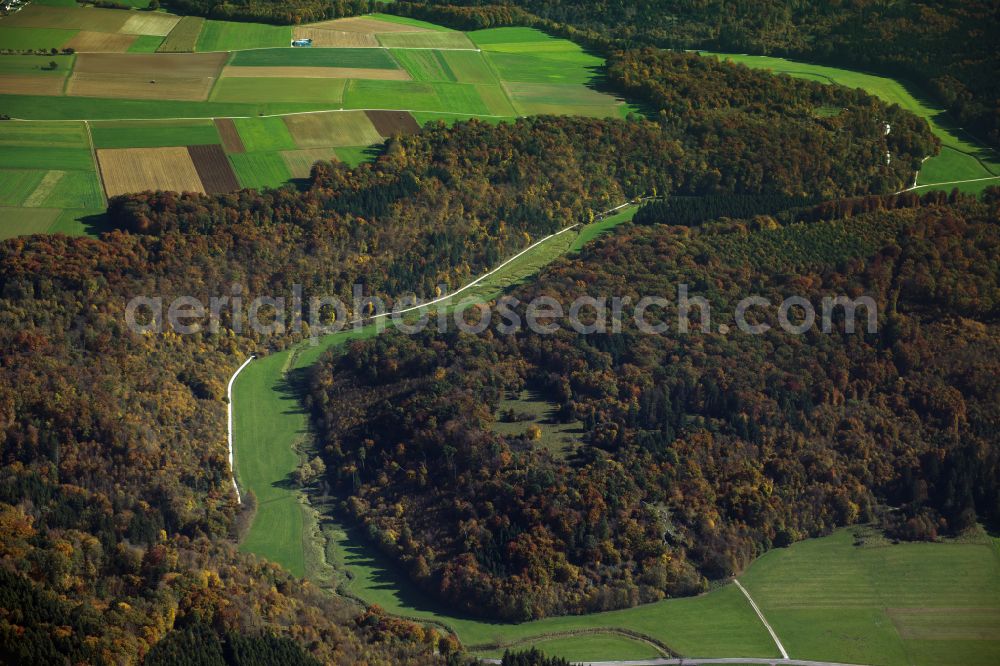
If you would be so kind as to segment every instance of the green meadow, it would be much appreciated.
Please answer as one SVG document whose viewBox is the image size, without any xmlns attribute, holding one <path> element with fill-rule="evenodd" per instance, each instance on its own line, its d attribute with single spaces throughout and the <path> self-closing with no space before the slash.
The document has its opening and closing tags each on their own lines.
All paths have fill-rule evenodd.
<svg viewBox="0 0 1000 666">
<path fill-rule="evenodd" d="M 397 65 L 385 50 L 374 48 L 274 48 L 239 51 L 233 54 L 229 64 L 233 66 L 302 67 L 329 67 L 352 68 L 398 69 Z"/>
<path fill-rule="evenodd" d="M 294 102 L 272 102 L 257 96 L 253 102 L 214 102 L 155 100 L 142 100 L 57 96 L 12 95 L 0 94 L 0 106 L 12 117 L 23 119 L 50 120 L 106 120 L 235 117 L 282 114 L 329 109 L 329 104 Z M 243 100 L 250 93 L 244 92 Z"/>
<path fill-rule="evenodd" d="M 268 118 L 238 118 L 233 121 L 246 150 L 250 152 L 259 151 L 268 151 L 289 150 L 298 148 L 283 119 L 279 117 L 270 117 Z"/>
<path fill-rule="evenodd" d="M 344 107 L 352 109 L 393 109 L 405 106 L 405 110 L 422 111 L 446 111 L 474 115 L 492 115 L 474 85 L 442 82 L 430 83 L 414 81 L 350 80 L 344 93 Z"/>
<path fill-rule="evenodd" d="M 65 76 L 72 68 L 76 55 L 51 55 L 47 54 L 43 56 L 35 55 L 5 55 L 0 58 L 0 74 L 30 74 L 36 76 Z M 56 69 L 50 69 L 50 62 L 56 62 Z"/>
<path fill-rule="evenodd" d="M 216 144 L 221 142 L 218 132 L 213 122 L 209 120 L 193 121 L 119 121 L 95 122 L 91 124 L 91 132 L 95 148 L 159 147 Z"/>
<path fill-rule="evenodd" d="M 801 542 L 788 549 L 776 549 L 762 556 L 741 579 L 776 631 L 791 656 L 855 663 L 933 665 L 942 664 L 1000 664 L 1000 554 L 987 537 L 960 542 L 890 544 L 869 528 L 844 529 L 827 538 Z"/>
<path fill-rule="evenodd" d="M 290 47 L 292 36 L 292 26 L 276 26 L 264 24 L 207 20 L 202 27 L 197 37 L 196 50 L 201 52 L 210 51 L 232 51 L 273 47 Z"/>
<path fill-rule="evenodd" d="M 427 48 L 442 49 L 472 49 L 476 48 L 466 35 L 460 32 L 435 32 L 394 32 L 377 34 L 377 38 L 382 45 L 387 47 L 423 49 Z"/>
<path fill-rule="evenodd" d="M 19 206 L 37 187 L 45 175 L 45 171 L 35 170 L 0 169 L 0 206 Z"/>
<path fill-rule="evenodd" d="M 232 103 L 251 104 L 258 100 L 268 100 L 268 105 L 296 105 L 305 107 L 309 110 L 327 110 L 338 107 L 342 101 L 347 80 L 342 79 L 308 78 L 304 79 L 271 77 L 225 77 L 217 82 L 210 96 L 211 103 Z"/>
<path fill-rule="evenodd" d="M 62 211 L 57 209 L 37 208 L 5 207 L 0 206 L 0 240 L 25 234 L 48 233 Z"/>
<path fill-rule="evenodd" d="M 291 174 L 285 161 L 280 152 L 257 152 L 255 153 L 242 153 L 230 154 L 229 158 L 241 186 L 245 188 L 263 189 L 267 187 L 275 187 L 291 179 Z"/>
<path fill-rule="evenodd" d="M 0 44 L 3 48 L 17 50 L 44 49 L 60 48 L 77 34 L 78 30 L 53 28 L 10 27 L 0 25 Z"/>
<path fill-rule="evenodd" d="M 164 41 L 164 37 L 153 35 L 139 35 L 127 51 L 130 53 L 153 53 L 157 51 Z"/>
<path fill-rule="evenodd" d="M 373 13 L 369 18 L 377 19 L 385 22 L 418 27 L 437 32 L 452 32 L 453 30 L 443 26 L 413 18 L 381 13 Z"/>
</svg>

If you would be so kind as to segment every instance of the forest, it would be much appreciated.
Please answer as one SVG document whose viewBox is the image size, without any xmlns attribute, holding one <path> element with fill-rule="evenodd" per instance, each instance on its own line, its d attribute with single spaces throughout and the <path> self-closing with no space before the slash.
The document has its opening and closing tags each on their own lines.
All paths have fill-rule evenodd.
<svg viewBox="0 0 1000 666">
<path fill-rule="evenodd" d="M 203 16 L 218 20 L 259 22 L 283 24 L 295 24 L 315 22 L 376 12 L 384 8 L 384 3 L 374 0 L 282 0 L 278 2 L 271 0 L 170 0 L 164 3 L 173 11 L 181 14 Z"/>
<path fill-rule="evenodd" d="M 925 124 L 860 92 L 780 79 L 706 60 L 641 51 L 621 54 L 615 69 L 623 84 L 648 91 L 647 103 L 663 106 L 650 119 L 606 120 L 542 117 L 494 126 L 476 121 L 431 125 L 417 135 L 390 139 L 377 161 L 351 169 L 342 164 L 318 163 L 307 186 L 213 196 L 158 192 L 115 198 L 109 208 L 113 229 L 97 239 L 39 235 L 0 242 L 0 571 L 5 578 L 0 605 L 0 659 L 17 663 L 181 663 L 192 642 L 230 664 L 268 659 L 330 663 L 443 663 L 455 653 L 455 639 L 328 594 L 236 549 L 240 529 L 252 517 L 234 501 L 227 458 L 225 386 L 231 373 L 251 353 L 283 348 L 309 334 L 308 330 L 263 338 L 224 315 L 220 328 L 187 335 L 134 332 L 125 324 L 125 304 L 136 295 L 207 297 L 232 294 L 236 284 L 247 297 L 289 295 L 295 283 L 310 295 L 348 296 L 355 282 L 388 301 L 408 291 L 428 295 L 440 284 L 450 289 L 544 235 L 641 194 L 693 196 L 752 195 L 814 199 L 888 193 L 912 179 L 913 167 L 937 145 Z M 495 559 L 505 535 L 520 543 L 525 523 L 470 525 L 470 539 L 497 539 L 482 549 L 483 562 L 456 570 L 451 590 L 467 588 L 474 573 L 485 608 L 504 617 L 526 617 L 578 608 L 622 606 L 649 595 L 698 589 L 713 566 L 698 551 L 660 545 L 639 513 L 622 523 L 616 514 L 594 526 L 584 520 L 574 550 L 556 541 L 538 551 L 551 559 L 529 571 L 559 570 L 547 588 L 531 577 L 510 579 L 532 591 L 521 606 L 493 585 L 507 565 Z M 579 471 L 581 485 L 619 483 L 622 516 L 638 511 L 644 477 L 631 481 L 611 459 L 617 437 L 601 424 L 592 471 Z M 717 566 L 745 562 L 763 537 L 748 527 Z M 715 528 L 705 529 L 705 548 L 741 530 L 722 506 Z M 523 482 L 528 501 L 563 472 L 543 466 Z M 414 525 L 412 540 L 436 577 L 442 562 L 426 549 L 421 525 Z M 657 561 L 649 580 L 625 582 L 636 557 Z M 946 491 L 928 485 L 928 510 L 913 516 L 952 518 L 930 501 Z M 594 569 L 579 568 L 572 558 L 596 548 L 603 554 Z M 584 401 L 595 425 L 613 406 Z M 834 119 L 814 114 L 815 107 L 834 104 L 846 109 Z M 455 481 L 464 459 L 452 458 L 443 468 Z M 937 470 L 966 469 L 957 458 L 941 460 Z M 806 520 L 788 527 L 791 537 L 817 525 Z M 444 537 L 442 549 L 462 551 L 453 535 Z M 687 111 L 676 86 L 698 101 Z M 587 507 L 604 507 L 602 496 L 587 494 Z M 650 435 L 654 453 L 667 435 Z M 379 515 L 355 514 L 378 527 Z M 607 576 L 598 586 L 586 583 L 592 575 Z M 493 489 L 503 498 L 512 489 L 501 484 Z M 886 137 L 882 122 L 900 127 Z M 625 532 L 636 548 L 622 547 Z M 358 479 L 371 483 L 363 466 Z"/>
<path fill-rule="evenodd" d="M 425 3 L 396 2 L 389 11 L 447 22 L 461 28 L 480 28 L 504 25 L 534 25 L 554 32 L 574 32 L 573 38 L 604 50 L 648 45 L 671 49 L 697 49 L 789 57 L 836 66 L 868 70 L 914 83 L 943 102 L 960 124 L 995 146 L 1000 146 L 1000 82 L 996 70 L 996 35 L 1000 33 L 1000 15 L 990 1 L 952 2 L 937 0 L 886 3 L 858 2 L 707 0 L 651 0 L 606 2 L 567 0 L 431 0 Z"/>
<path fill-rule="evenodd" d="M 932 539 L 1000 518 L 1000 471 L 997 314 L 1000 301 L 998 190 L 984 202 L 960 196 L 829 221 L 780 225 L 766 216 L 683 227 L 665 223 L 634 226 L 546 269 L 536 282 L 513 292 L 515 310 L 524 320 L 526 303 L 543 295 L 567 305 L 580 295 L 631 297 L 674 294 L 681 283 L 712 304 L 712 328 L 702 329 L 697 308 L 690 316 L 693 333 L 642 334 L 628 317 L 621 332 L 578 333 L 566 320 L 551 336 L 523 330 L 508 335 L 491 326 L 483 335 L 428 330 L 415 336 L 394 332 L 328 354 L 312 372 L 308 402 L 324 448 L 328 486 L 342 498 L 343 511 L 366 526 L 371 540 L 397 561 L 417 584 L 456 609 L 509 620 L 605 610 L 704 591 L 711 581 L 731 576 L 768 549 L 858 522 L 878 521 L 895 538 Z M 793 294 L 817 304 L 827 295 L 870 296 L 878 305 L 878 331 L 848 330 L 839 314 L 828 334 L 815 326 L 802 336 L 780 329 L 773 309 L 753 309 L 753 322 L 772 326 L 764 335 L 716 333 L 720 320 L 734 330 L 734 304 L 749 293 L 777 303 Z M 582 424 L 578 445 L 567 456 L 539 444 L 538 432 L 498 435 L 500 400 L 530 390 L 551 401 L 554 420 Z M 674 300 L 655 314 L 657 321 L 675 321 L 679 315 Z"/>
</svg>

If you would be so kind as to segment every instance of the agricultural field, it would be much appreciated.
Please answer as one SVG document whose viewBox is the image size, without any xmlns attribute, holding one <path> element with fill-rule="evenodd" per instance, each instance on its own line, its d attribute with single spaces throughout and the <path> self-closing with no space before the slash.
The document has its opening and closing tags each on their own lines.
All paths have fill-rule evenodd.
<svg viewBox="0 0 1000 666">
<path fill-rule="evenodd" d="M 215 119 L 214 122 L 224 148 L 229 153 L 244 153 L 246 149 L 244 144 L 233 119 Z"/>
<path fill-rule="evenodd" d="M 210 194 L 225 194 L 239 189 L 240 185 L 225 152 L 220 145 L 191 145 L 187 147 L 188 152 L 197 172 L 205 191 Z"/>
<path fill-rule="evenodd" d="M 405 134 L 416 133 L 421 128 L 412 115 L 407 112 L 395 111 L 365 111 L 366 115 L 373 125 L 377 133 L 383 137 L 388 137 L 397 133 Z"/>
<path fill-rule="evenodd" d="M 273 152 L 248 152 L 240 154 L 230 154 L 229 159 L 235 172 L 241 187 L 261 189 L 283 183 L 291 179 L 292 175 L 283 157 L 281 152 L 275 151 Z"/>
<path fill-rule="evenodd" d="M 271 47 L 290 47 L 292 32 L 291 26 L 275 26 L 263 24 L 207 20 L 200 29 L 196 44 L 196 50 L 201 52 L 234 51 L 244 49 L 259 49 Z"/>
<path fill-rule="evenodd" d="M 296 143 L 289 132 L 284 119 L 277 117 L 270 118 L 238 118 L 231 121 L 236 129 L 240 138 L 245 151 L 250 152 L 284 150 L 297 148 Z"/>
<path fill-rule="evenodd" d="M 373 161 L 380 153 L 379 146 L 367 145 L 369 146 L 353 146 L 339 147 L 335 149 L 335 153 L 338 159 L 349 166 L 354 167 L 366 162 Z"/>
<path fill-rule="evenodd" d="M 578 85 L 567 84 L 516 83 L 506 83 L 506 88 L 513 104 L 519 115 L 552 114 L 564 113 L 566 109 L 572 109 L 574 115 L 604 117 L 608 115 L 607 95 L 587 88 L 581 91 Z M 623 115 L 631 109 L 622 104 L 617 110 Z"/>
<path fill-rule="evenodd" d="M 414 111 L 505 117 L 534 113 L 571 113 L 585 115 L 621 116 L 628 110 L 620 101 L 589 88 L 600 60 L 586 54 L 574 44 L 533 30 L 501 29 L 464 33 L 378 19 L 343 19 L 299 28 L 326 31 L 368 47 L 290 49 L 284 35 L 275 40 L 272 27 L 164 17 L 169 20 L 159 26 L 140 24 L 130 18 L 114 23 L 134 32 L 166 32 L 166 36 L 113 33 L 72 34 L 68 38 L 90 39 L 95 50 L 130 53 L 83 53 L 76 64 L 53 72 L 13 73 L 0 80 L 0 103 L 18 117 L 79 119 L 180 117 L 217 117 L 285 113 L 341 107 L 389 109 L 403 106 Z M 422 39 L 424 44 L 445 45 L 441 40 L 483 41 L 485 50 L 414 47 L 375 48 L 371 43 L 386 34 L 388 42 Z M 194 55 L 182 51 L 224 49 L 226 39 L 243 48 L 259 43 L 252 35 L 272 34 L 267 48 Z M 565 84 L 565 88 L 527 90 L 516 86 L 532 83 Z M 59 98 L 42 105 L 36 99 L 44 94 Z M 164 60 L 148 60 L 154 48 L 164 55 Z M 317 85 L 313 78 L 327 79 L 332 83 Z M 58 79 L 72 69 L 69 80 Z M 508 94 L 510 84 L 518 91 Z"/>
<path fill-rule="evenodd" d="M 2 25 L 6 27 L 53 29 L 110 33 L 127 32 L 125 28 L 128 21 L 133 18 L 132 12 L 110 9 L 71 7 L 55 7 L 42 5 L 38 3 L 33 3 L 2 20 Z M 173 17 L 174 22 L 180 19 Z"/>
<path fill-rule="evenodd" d="M 326 79 L 340 79 L 338 87 L 342 89 L 346 79 L 407 80 L 411 78 L 407 71 L 399 69 L 366 68 L 322 67 L 300 66 L 277 66 L 273 67 L 263 66 L 228 66 L 223 71 L 223 79 L 240 78 Z M 301 81 L 297 84 L 304 87 L 308 86 L 323 85 L 317 82 Z M 299 90 L 303 97 L 308 98 L 308 90 L 304 91 Z"/>
<path fill-rule="evenodd" d="M 339 106 L 342 102 L 347 81 L 343 79 L 292 78 L 270 77 L 247 77 L 239 76 L 222 78 L 212 91 L 210 101 L 221 103 L 251 103 L 257 99 L 267 99 L 271 103 L 285 103 L 327 108 Z"/>
<path fill-rule="evenodd" d="M 463 83 L 492 84 L 499 82 L 499 76 L 495 69 L 485 55 L 478 51 L 439 51 L 441 57 L 454 81 Z"/>
<path fill-rule="evenodd" d="M 453 32 L 447 28 L 419 20 L 385 14 L 374 14 L 369 16 L 337 19 L 311 24 L 312 27 L 342 31 L 375 34 L 398 32 L 417 32 L 422 31 Z"/>
<path fill-rule="evenodd" d="M 391 49 L 392 57 L 401 64 L 414 80 L 426 82 L 454 82 L 484 84 L 495 84 L 499 82 L 499 78 L 483 54 L 477 51 L 412 50 L 404 49 Z"/>
<path fill-rule="evenodd" d="M 926 119 L 942 143 L 942 153 L 924 162 L 917 179 L 917 192 L 933 189 L 952 189 L 953 185 L 966 192 L 979 192 L 989 186 L 1000 183 L 1000 155 L 982 144 L 957 125 L 942 108 L 925 97 L 915 88 L 897 80 L 850 70 L 798 62 L 775 57 L 704 53 L 754 68 L 762 68 L 781 74 L 862 89 L 890 103 L 895 103 L 917 115 Z"/>
<path fill-rule="evenodd" d="M 161 147 L 159 148 L 120 148 L 98 149 L 97 154 L 102 177 L 108 197 L 147 190 L 160 190 L 182 192 L 205 192 L 205 188 L 197 171 L 187 147 Z"/>
<path fill-rule="evenodd" d="M 42 208 L 28 208 L 0 206 L 0 240 L 24 234 L 49 233 L 56 222 L 61 212 L 59 209 Z"/>
<path fill-rule="evenodd" d="M 66 124 L 79 132 L 75 146 L 44 143 L 29 150 L 9 149 L 0 159 L 0 168 L 14 172 L 0 195 L 2 206 L 64 210 L 47 226 L 81 233 L 101 228 L 94 218 L 108 196 L 134 189 L 171 187 L 212 192 L 229 186 L 265 188 L 308 177 L 313 160 L 332 159 L 355 165 L 377 156 L 377 145 L 392 134 L 416 132 L 423 123 L 481 118 L 492 123 L 536 112 L 621 117 L 631 108 L 589 87 L 600 61 L 572 43 L 534 30 L 507 28 L 463 33 L 420 21 L 384 15 L 341 19 L 294 27 L 218 21 L 156 13 L 35 4 L 14 16 L 0 20 L 0 34 L 14 48 L 73 46 L 76 55 L 0 57 L 0 109 L 16 119 L 92 121 Z M 25 230 L 38 230 L 52 215 L 24 215 Z M 313 37 L 317 49 L 290 48 L 292 35 Z M 149 162 L 164 157 L 169 162 L 158 166 Z M 98 150 L 103 157 L 100 172 L 96 160 Z"/>
<path fill-rule="evenodd" d="M 0 43 L 5 48 L 17 50 L 25 50 L 38 49 L 49 50 L 53 48 L 60 49 L 77 34 L 78 30 L 72 30 L 49 28 L 38 28 L 10 27 L 5 20 L 0 23 Z"/>
<path fill-rule="evenodd" d="M 127 34 L 165 37 L 175 28 L 180 21 L 180 17 L 157 12 L 139 12 L 130 14 L 120 32 Z"/>
<path fill-rule="evenodd" d="M 64 44 L 64 48 L 71 48 L 78 52 L 124 53 L 129 51 L 138 36 L 125 34 L 81 31 Z"/>
<path fill-rule="evenodd" d="M 210 144 L 220 143 L 221 139 L 214 123 L 210 120 L 156 120 L 152 121 L 100 121 L 91 123 L 91 133 L 95 148 L 128 148 L 165 147 Z"/>
<path fill-rule="evenodd" d="M 476 48 L 466 35 L 460 32 L 431 32 L 392 32 L 379 34 L 378 39 L 382 46 L 400 48 L 427 49 L 465 49 L 472 50 Z"/>
<path fill-rule="evenodd" d="M 406 104 L 409 111 L 445 111 L 473 116 L 495 115 L 480 95 L 476 86 L 469 84 L 447 83 L 443 82 L 431 83 L 399 81 L 352 80 L 348 84 L 344 96 L 344 107 L 354 109 L 391 109 L 401 107 L 401 101 Z"/>
<path fill-rule="evenodd" d="M 139 35 L 128 49 L 128 53 L 153 53 L 157 51 L 163 42 L 165 38 L 155 35 Z"/>
<path fill-rule="evenodd" d="M 73 65 L 74 56 L 64 56 L 9 55 L 0 57 L 0 94 L 57 95 L 61 95 L 68 75 Z"/>
<path fill-rule="evenodd" d="M 226 61 L 227 54 L 138 54 L 87 53 L 78 55 L 66 91 L 71 96 L 134 99 L 179 100 L 195 101 L 206 100 Z"/>
<path fill-rule="evenodd" d="M 355 111 L 353 112 L 338 112 L 292 115 L 283 119 L 298 148 L 310 148 L 365 145 L 381 141 L 382 137 L 364 111 Z"/>
<path fill-rule="evenodd" d="M 65 77 L 72 68 L 76 57 L 72 55 L 47 55 L 43 56 L 31 55 L 7 55 L 0 58 L 0 75 L 18 74 L 43 77 L 50 76 Z M 54 69 L 50 64 L 54 62 L 56 65 Z"/>
<path fill-rule="evenodd" d="M 205 23 L 205 19 L 200 17 L 185 16 L 175 25 L 156 50 L 160 52 L 193 52 L 196 48 L 197 42 Z"/>
<path fill-rule="evenodd" d="M 293 30 L 293 39 L 311 39 L 313 48 L 373 48 L 381 46 L 374 34 L 328 29 L 310 26 L 295 26 Z"/>
<path fill-rule="evenodd" d="M 297 179 L 309 178 L 313 164 L 319 161 L 340 161 L 334 148 L 312 148 L 295 150 L 281 151 L 281 155 L 292 178 Z"/>
<path fill-rule="evenodd" d="M 0 215 L 0 236 L 8 237 L 24 233 L 51 232 L 63 209 L 100 209 L 106 204 L 96 171 L 86 129 L 83 123 L 2 123 L 0 127 Z"/>
<path fill-rule="evenodd" d="M 398 65 L 384 49 L 349 48 L 276 48 L 241 51 L 234 53 L 229 64 L 233 66 L 248 67 L 318 67 L 381 69 L 398 69 Z"/>
</svg>

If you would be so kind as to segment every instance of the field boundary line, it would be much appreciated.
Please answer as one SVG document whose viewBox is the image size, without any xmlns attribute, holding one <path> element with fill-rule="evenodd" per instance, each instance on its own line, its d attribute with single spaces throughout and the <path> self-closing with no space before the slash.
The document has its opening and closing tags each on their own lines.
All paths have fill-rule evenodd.
<svg viewBox="0 0 1000 666">
<path fill-rule="evenodd" d="M 970 179 L 943 182 L 939 183 L 931 183 L 913 186 L 896 193 L 897 194 L 923 188 L 927 188 L 966 183 L 1000 179 L 1000 175 Z"/>
<path fill-rule="evenodd" d="M 101 188 L 101 193 L 104 205 L 106 208 L 108 203 L 107 190 L 104 180 L 98 157 L 93 139 L 89 121 L 84 120 L 83 123 L 86 130 L 89 146 L 94 167 L 98 177 Z"/>
<path fill-rule="evenodd" d="M 391 108 L 341 108 L 331 109 L 321 109 L 283 113 L 231 116 L 162 117 L 142 118 L 76 118 L 70 119 L 12 118 L 7 122 L 128 122 L 172 120 L 176 121 L 228 119 L 251 119 L 281 117 L 310 114 L 361 111 L 390 111 L 458 116 L 466 116 L 470 118 L 486 118 L 513 119 L 523 117 L 519 115 L 514 116 L 491 114 L 464 113 L 447 111 Z"/>
<path fill-rule="evenodd" d="M 685 657 L 667 658 L 660 657 L 653 659 L 626 659 L 619 661 L 583 661 L 571 662 L 580 666 L 695 666 L 715 664 L 759 664 L 769 666 L 774 666 L 779 663 L 783 666 L 865 666 L 861 664 L 847 664 L 835 661 L 816 661 L 809 659 L 767 659 L 760 657 L 713 657 L 709 658 L 691 657 Z M 497 664 L 501 663 L 499 659 L 493 659 L 479 658 L 480 663 L 489 664 Z"/>
<path fill-rule="evenodd" d="M 233 404 L 232 391 L 234 383 L 237 377 L 257 356 L 251 354 L 234 373 L 230 379 L 227 388 L 228 455 L 232 484 L 235 491 L 238 504 L 242 504 L 241 495 L 236 481 L 234 461 L 233 430 Z"/>
<path fill-rule="evenodd" d="M 780 641 L 776 633 L 746 589 L 735 577 L 733 581 L 746 598 L 757 615 L 769 633 L 784 660 L 789 660 L 789 657 L 784 647 Z"/>
<path fill-rule="evenodd" d="M 341 50 L 342 49 L 375 50 L 379 49 L 420 50 L 463 51 L 482 52 L 482 48 L 454 47 L 418 47 L 396 46 L 387 46 L 381 44 L 374 46 L 321 47 L 305 47 L 307 48 Z M 246 51 L 262 50 L 293 49 L 297 51 L 305 50 L 305 48 L 299 48 L 288 46 L 264 46 L 262 47 L 252 47 L 244 49 L 230 50 L 193 51 L 177 52 L 182 53 L 202 54 L 209 53 L 228 53 L 233 54 Z M 77 51 L 74 53 L 107 53 L 103 51 Z M 174 52 L 154 52 L 157 53 L 176 53 Z M 359 34 L 370 34 L 368 33 L 356 33 Z M 307 27 L 305 26 L 294 26 L 297 27 Z"/>
<path fill-rule="evenodd" d="M 660 654 L 660 658 L 666 658 L 677 657 L 678 653 L 661 641 L 652 637 L 637 631 L 621 627 L 596 627 L 591 628 L 571 630 L 553 631 L 503 642 L 474 644 L 464 646 L 468 651 L 479 652 L 515 648 L 527 644 L 562 638 L 608 634 L 622 636 L 635 641 L 644 643 L 652 647 Z"/>
</svg>

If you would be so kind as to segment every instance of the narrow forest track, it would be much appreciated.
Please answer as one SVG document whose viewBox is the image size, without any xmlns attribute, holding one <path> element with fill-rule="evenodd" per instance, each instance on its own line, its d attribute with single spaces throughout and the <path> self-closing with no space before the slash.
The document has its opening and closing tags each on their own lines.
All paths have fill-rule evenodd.
<svg viewBox="0 0 1000 666">
<path fill-rule="evenodd" d="M 846 664 L 835 661 L 814 661 L 806 659 L 763 659 L 759 657 L 721 657 L 706 659 L 695 657 L 679 657 L 675 658 L 639 659 L 629 659 L 621 661 L 576 661 L 572 663 L 582 666 L 694 666 L 714 664 L 765 664 L 769 666 L 865 666 L 861 664 Z M 479 659 L 483 664 L 500 664 L 500 659 Z"/>
<path fill-rule="evenodd" d="M 779 651 L 785 661 L 789 659 L 787 652 L 781 642 L 776 633 L 759 608 L 747 590 L 738 580 L 734 578 L 733 582 L 740 590 L 746 598 L 770 635 Z"/>
</svg>

